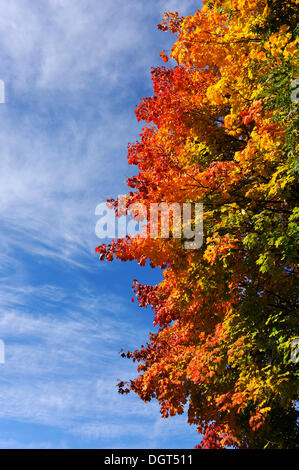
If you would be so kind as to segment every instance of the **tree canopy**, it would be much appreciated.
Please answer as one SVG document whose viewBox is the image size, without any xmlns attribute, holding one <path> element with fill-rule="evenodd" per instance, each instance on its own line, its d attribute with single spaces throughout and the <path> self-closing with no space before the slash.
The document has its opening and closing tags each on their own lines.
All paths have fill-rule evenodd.
<svg viewBox="0 0 299 470">
<path fill-rule="evenodd" d="M 189 424 L 195 424 L 202 437 L 200 448 L 295 448 L 299 442 L 297 401 L 298 393 L 298 364 L 290 358 L 292 342 L 298 337 L 298 205 L 298 101 L 294 89 L 298 75 L 298 0 L 210 0 L 192 16 L 182 17 L 176 12 L 167 12 L 158 28 L 175 34 L 173 50 L 160 53 L 166 65 L 152 69 L 153 96 L 144 98 L 136 109 L 137 120 L 145 122 L 139 141 L 128 145 L 128 162 L 138 168 L 137 175 L 128 179 L 127 205 L 138 202 L 148 207 L 153 202 L 180 203 L 203 202 L 204 240 L 201 248 L 187 251 L 182 240 L 170 235 L 168 239 L 136 236 L 128 236 L 97 247 L 101 259 L 137 260 L 140 264 L 163 268 L 163 281 L 156 286 L 144 285 L 134 281 L 134 290 L 141 307 L 151 306 L 154 312 L 154 322 L 158 329 L 139 350 L 122 354 L 138 363 L 138 375 L 128 383 L 120 382 L 120 393 L 136 392 L 143 401 L 158 400 L 163 418 L 186 412 Z M 117 201 L 109 200 L 119 216 Z"/>
</svg>

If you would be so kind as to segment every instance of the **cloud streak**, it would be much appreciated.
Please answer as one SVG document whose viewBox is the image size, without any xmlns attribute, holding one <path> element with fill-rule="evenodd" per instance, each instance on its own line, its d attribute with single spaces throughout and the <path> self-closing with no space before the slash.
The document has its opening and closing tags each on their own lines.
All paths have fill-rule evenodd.
<svg viewBox="0 0 299 470">
<path fill-rule="evenodd" d="M 169 441 L 170 425 L 165 421 L 160 422 L 157 404 L 144 405 L 136 396 L 120 397 L 115 386 L 118 377 L 125 379 L 135 374 L 133 365 L 121 360 L 117 353 L 124 344 L 129 348 L 136 348 L 147 335 L 149 322 L 135 315 L 129 309 L 121 287 L 124 283 L 120 268 L 97 264 L 94 249 L 99 242 L 94 233 L 96 205 L 109 197 L 124 193 L 126 189 L 125 180 L 134 170 L 128 168 L 125 156 L 127 141 L 135 141 L 141 126 L 135 120 L 134 107 L 142 96 L 151 94 L 150 66 L 162 65 L 158 52 L 171 46 L 172 37 L 155 29 L 165 10 L 177 10 L 183 14 L 193 11 L 201 5 L 193 0 L 145 1 L 63 0 L 14 0 L 10 2 L 0 0 L 0 77 L 6 84 L 6 104 L 0 104 L 0 247 L 0 337 L 6 343 L 6 364 L 0 366 L 0 425 L 3 429 L 0 447 L 62 447 L 72 445 L 86 445 L 126 447 L 176 445 Z M 184 430 L 187 441 L 191 437 L 179 416 L 171 421 L 171 435 L 179 437 Z M 32 431 L 32 436 L 17 428 L 22 424 Z M 7 423 L 14 423 L 10 434 L 6 434 Z"/>
</svg>

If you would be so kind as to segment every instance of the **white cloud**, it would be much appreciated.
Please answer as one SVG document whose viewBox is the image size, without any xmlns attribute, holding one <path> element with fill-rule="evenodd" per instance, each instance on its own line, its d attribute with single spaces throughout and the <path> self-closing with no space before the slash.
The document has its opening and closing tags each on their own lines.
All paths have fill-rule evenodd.
<svg viewBox="0 0 299 470">
<path fill-rule="evenodd" d="M 123 396 L 118 394 L 116 385 L 119 378 L 126 379 L 136 375 L 136 367 L 118 356 L 117 352 L 124 339 L 129 345 L 136 346 L 136 337 L 144 339 L 147 331 L 136 327 L 132 331 L 132 325 L 119 318 L 118 306 L 124 316 L 126 310 L 120 297 L 104 294 L 96 296 L 84 288 L 71 299 L 63 289 L 48 285 L 37 288 L 30 286 L 18 287 L 14 289 L 4 285 L 0 291 L 0 326 L 1 338 L 5 340 L 6 362 L 1 366 L 0 393 L 0 419 L 20 422 L 35 425 L 49 426 L 91 442 L 99 442 L 101 446 L 121 447 L 128 445 L 127 439 L 137 447 L 158 448 L 171 430 L 172 436 L 179 436 L 185 426 L 180 416 L 170 422 L 160 419 L 157 403 L 144 404 L 136 395 Z M 55 316 L 47 310 L 51 305 L 60 307 Z M 10 446 L 9 441 L 2 439 L 1 447 Z M 27 312 L 28 307 L 36 305 L 32 312 Z M 12 440 L 11 447 L 20 446 Z M 54 445 L 40 443 L 38 447 Z M 29 442 L 26 446 L 34 445 Z"/>
<path fill-rule="evenodd" d="M 150 60 L 154 58 L 147 46 L 152 44 L 152 25 L 147 20 L 150 15 L 156 14 L 158 21 L 165 10 L 177 10 L 182 14 L 200 7 L 200 2 L 187 0 L 175 0 L 151 2 L 144 2 L 137 0 L 107 2 L 103 0 L 87 0 L 83 3 L 79 0 L 52 0 L 36 3 L 29 0 L 16 0 L 8 3 L 3 1 L 0 4 L 0 36 L 4 49 L 5 64 L 10 76 L 19 86 L 27 88 L 36 84 L 41 88 L 72 90 L 79 90 L 89 86 L 91 74 L 96 74 L 97 79 L 104 78 L 114 82 L 134 73 L 141 67 L 150 67 Z M 127 67 L 129 56 L 134 62 Z"/>
<path fill-rule="evenodd" d="M 36 442 L 32 441 L 28 442 L 22 442 L 12 439 L 0 439 L 0 449 L 55 449 L 66 449 L 68 448 L 65 443 L 62 442 L 57 445 L 56 443 L 55 447 L 52 442 Z"/>
<path fill-rule="evenodd" d="M 167 425 L 155 424 L 159 414 L 156 404 L 145 405 L 135 396 L 123 397 L 117 394 L 116 379 L 134 376 L 135 367 L 117 357 L 123 338 L 134 347 L 146 336 L 146 331 L 123 320 L 125 308 L 122 298 L 107 292 L 93 292 L 86 282 L 75 294 L 49 280 L 34 287 L 29 279 L 31 258 L 35 256 L 44 268 L 49 258 L 65 267 L 66 263 L 75 268 L 71 273 L 83 278 L 84 269 L 93 269 L 94 247 L 99 243 L 94 234 L 96 205 L 107 197 L 120 195 L 126 188 L 122 181 L 130 174 L 125 157 L 127 142 L 137 139 L 139 128 L 133 112 L 141 93 L 150 93 L 149 74 L 151 65 L 161 63 L 158 52 L 171 44 L 170 36 L 154 30 L 164 10 L 177 9 L 184 14 L 189 8 L 196 8 L 199 3 L 190 0 L 145 2 L 137 0 L 126 2 L 122 0 L 45 0 L 38 2 L 27 0 L 0 1 L 0 78 L 5 80 L 7 104 L 0 104 L 0 221 L 0 273 L 2 277 L 0 288 L 0 336 L 6 342 L 6 363 L 0 366 L 0 418 L 39 425 L 53 426 L 90 439 L 116 439 L 120 447 L 130 435 L 140 436 L 139 443 L 147 443 L 153 427 L 152 445 L 157 447 Z M 52 446 L 48 441 L 38 442 L 30 438 L 28 443 L 2 437 L 0 447 Z M 18 256 L 26 252 L 28 260 L 22 261 Z"/>
<path fill-rule="evenodd" d="M 138 331 L 132 332 L 131 325 L 117 318 L 117 312 L 112 314 L 113 303 L 121 307 L 122 299 L 115 296 L 100 295 L 96 298 L 86 291 L 70 299 L 67 293 L 52 286 L 44 286 L 38 289 L 28 286 L 9 290 L 8 296 L 4 299 L 5 285 L 0 292 L 0 326 L 1 338 L 5 341 L 6 361 L 1 367 L 0 394 L 0 417 L 66 428 L 72 428 L 79 418 L 83 424 L 94 423 L 105 418 L 108 423 L 111 417 L 129 415 L 128 401 L 118 395 L 116 385 L 118 375 L 126 374 L 132 367 L 123 363 L 117 352 L 116 346 L 124 339 L 133 341 Z M 44 306 L 42 313 L 38 311 L 42 304 L 35 298 L 28 300 L 30 296 L 44 298 L 45 302 L 56 304 L 55 291 L 63 302 L 59 304 L 59 314 L 50 314 Z M 145 414 L 142 404 L 134 405 L 133 414 Z M 33 312 L 26 312 L 27 308 L 35 305 Z"/>
<path fill-rule="evenodd" d="M 178 9 L 184 11 L 198 3 L 189 1 L 149 2 L 115 0 L 111 2 L 91 0 L 49 0 L 41 3 L 28 0 L 16 0 L 8 2 L 1 0 L 0 5 L 0 39 L 2 46 L 0 61 L 7 91 L 7 103 L 0 106 L 1 129 L 0 134 L 1 157 L 0 162 L 0 215 L 8 230 L 10 247 L 19 243 L 19 238 L 23 239 L 22 249 L 47 257 L 80 263 L 80 258 L 90 256 L 97 242 L 94 233 L 94 207 L 107 197 L 116 196 L 125 190 L 124 179 L 130 174 L 125 157 L 127 142 L 136 139 L 138 126 L 133 111 L 139 97 L 135 87 L 149 80 L 149 67 L 160 61 L 158 52 L 170 43 L 169 35 L 156 31 L 156 25 L 149 19 L 159 18 L 165 9 Z M 5 245 L 3 233 L 1 241 Z"/>
</svg>

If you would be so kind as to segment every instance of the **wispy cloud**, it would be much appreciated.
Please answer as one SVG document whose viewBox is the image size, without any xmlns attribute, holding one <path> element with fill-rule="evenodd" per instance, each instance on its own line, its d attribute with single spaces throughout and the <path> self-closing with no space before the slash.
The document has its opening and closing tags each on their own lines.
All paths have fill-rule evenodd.
<svg viewBox="0 0 299 470">
<path fill-rule="evenodd" d="M 170 44 L 169 36 L 160 32 L 154 34 L 151 19 L 160 17 L 164 9 L 178 9 L 183 12 L 196 6 L 198 2 L 176 1 L 143 2 L 135 0 L 126 3 L 121 0 L 110 2 L 90 0 L 83 2 L 76 0 L 50 0 L 39 3 L 26 0 L 15 0 L 11 2 L 0 2 L 0 42 L 2 46 L 0 57 L 0 70 L 7 87 L 7 103 L 0 108 L 1 127 L 0 136 L 1 155 L 0 166 L 0 216 L 11 233 L 12 241 L 18 242 L 20 233 L 26 240 L 22 247 L 40 255 L 72 260 L 71 253 L 83 256 L 90 252 L 96 241 L 93 234 L 95 205 L 105 198 L 124 190 L 123 180 L 128 172 L 125 156 L 127 142 L 136 137 L 138 126 L 132 111 L 140 96 L 140 83 L 148 83 L 150 66 L 160 62 L 157 52 Z"/>
<path fill-rule="evenodd" d="M 54 446 L 52 442 L 43 442 L 37 441 L 23 442 L 11 439 L 0 439 L 0 449 L 66 449 L 68 448 L 64 442 L 58 443 L 60 444 Z"/>
<path fill-rule="evenodd" d="M 0 322 L 1 338 L 5 339 L 6 351 L 6 362 L 1 368 L 0 393 L 0 416 L 31 420 L 38 423 L 66 426 L 82 415 L 90 419 L 96 415 L 98 419 L 118 409 L 118 413 L 126 413 L 126 405 L 115 407 L 119 400 L 116 388 L 117 375 L 126 373 L 118 358 L 116 347 L 122 338 L 131 336 L 131 325 L 112 316 L 110 298 L 104 295 L 93 298 L 85 292 L 81 292 L 71 300 L 62 290 L 49 286 L 44 286 L 39 290 L 26 285 L 23 289 L 10 289 L 10 293 L 5 300 L 0 296 L 2 311 Z M 51 303 L 57 306 L 59 298 L 59 312 L 51 313 L 44 306 Z M 28 296 L 39 296 L 42 301 L 29 301 Z M 111 300 L 120 306 L 123 300 L 115 297 Z M 35 311 L 27 312 L 28 307 L 35 305 Z M 58 297 L 54 299 L 55 291 Z M 43 311 L 38 311 L 41 306 Z M 109 397 L 108 403 L 105 397 Z"/>
<path fill-rule="evenodd" d="M 124 344 L 134 349 L 146 338 L 149 322 L 133 319 L 122 293 L 109 290 L 108 276 L 119 276 L 119 284 L 124 283 L 116 268 L 95 265 L 94 247 L 99 243 L 94 234 L 96 205 L 107 197 L 122 194 L 126 189 L 124 179 L 132 174 L 125 157 L 127 142 L 135 140 L 140 130 L 133 111 L 140 98 L 151 93 L 150 67 L 162 63 L 158 53 L 170 47 L 173 37 L 156 29 L 164 10 L 178 10 L 183 15 L 200 7 L 201 2 L 190 0 L 125 1 L 84 0 L 44 0 L 38 3 L 27 0 L 0 1 L 0 77 L 6 84 L 6 104 L 0 104 L 0 247 L 0 337 L 6 343 L 6 363 L 0 366 L 0 430 L 1 421 L 53 427 L 56 431 L 107 447 L 117 442 L 118 446 L 159 446 L 164 441 L 169 446 L 167 421 L 160 422 L 157 404 L 144 405 L 136 396 L 121 397 L 117 394 L 116 383 L 118 377 L 125 379 L 135 374 L 135 366 L 120 359 L 117 352 Z M 1 433 L 0 447 L 52 447 L 52 439 L 33 436 L 25 439 Z M 180 435 L 183 420 L 179 417 L 171 421 L 172 435 Z M 56 439 L 55 447 L 65 446 L 64 436 Z M 97 275 L 97 284 L 90 281 L 90 271 Z"/>
<path fill-rule="evenodd" d="M 104 447 L 116 441 L 119 447 L 127 438 L 136 439 L 144 446 L 149 445 L 149 429 L 151 434 L 150 442 L 153 447 L 159 446 L 168 423 L 158 424 L 159 414 L 156 404 L 145 405 L 135 396 L 122 397 L 116 392 L 117 377 L 126 378 L 134 374 L 132 365 L 124 362 L 117 356 L 117 349 L 124 337 L 129 342 L 134 342 L 138 333 L 130 324 L 118 319 L 114 307 L 112 312 L 111 301 L 122 305 L 122 299 L 116 297 L 111 299 L 105 295 L 94 298 L 83 291 L 70 302 L 66 293 L 51 286 L 44 286 L 38 290 L 26 285 L 24 288 L 10 289 L 10 295 L 4 300 L 0 294 L 0 306 L 7 308 L 0 318 L 0 331 L 6 345 L 6 362 L 1 367 L 0 392 L 0 418 L 14 420 L 39 425 L 56 427 L 76 436 L 95 442 Z M 28 296 L 36 295 L 45 302 L 34 302 L 38 305 L 55 304 L 60 298 L 60 316 L 48 313 L 46 309 L 41 312 L 25 313 L 28 303 Z M 181 430 L 182 421 L 179 419 L 172 421 L 172 434 Z M 144 337 L 147 331 L 140 331 L 139 335 Z"/>
</svg>

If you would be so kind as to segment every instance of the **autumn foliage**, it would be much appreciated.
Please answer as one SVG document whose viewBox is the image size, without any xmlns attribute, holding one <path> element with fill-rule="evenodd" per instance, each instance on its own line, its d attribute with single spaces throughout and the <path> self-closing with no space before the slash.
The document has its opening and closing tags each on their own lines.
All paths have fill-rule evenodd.
<svg viewBox="0 0 299 470">
<path fill-rule="evenodd" d="M 140 202 L 148 207 L 151 202 L 200 202 L 204 204 L 204 244 L 199 250 L 185 250 L 183 239 L 128 237 L 97 247 L 101 259 L 137 260 L 140 264 L 163 268 L 163 282 L 153 287 L 134 282 L 134 290 L 141 307 L 151 306 L 155 315 L 154 322 L 158 329 L 139 350 L 122 354 L 138 363 L 138 376 L 129 383 L 120 383 L 120 393 L 136 392 L 143 401 L 158 400 L 163 418 L 186 412 L 189 424 L 195 424 L 203 439 L 200 446 L 204 448 L 295 448 L 299 441 L 296 401 L 298 396 L 298 364 L 291 360 L 291 342 L 298 337 L 297 249 L 298 245 L 298 165 L 297 156 L 298 101 L 292 88 L 298 75 L 297 0 L 217 0 L 204 2 L 204 6 L 192 16 L 180 17 L 178 13 L 166 13 L 158 28 L 175 33 L 173 50 L 161 52 L 165 65 L 152 70 L 153 96 L 143 99 L 136 110 L 137 120 L 146 122 L 138 141 L 128 146 L 128 163 L 138 167 L 138 174 L 128 179 L 127 203 Z M 110 200 L 118 212 L 117 201 Z"/>
</svg>

